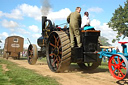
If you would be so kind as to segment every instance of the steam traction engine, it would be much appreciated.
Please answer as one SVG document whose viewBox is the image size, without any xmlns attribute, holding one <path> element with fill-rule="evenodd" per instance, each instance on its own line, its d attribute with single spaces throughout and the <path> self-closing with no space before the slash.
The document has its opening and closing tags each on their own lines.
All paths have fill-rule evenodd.
<svg viewBox="0 0 128 85">
<path fill-rule="evenodd" d="M 35 44 L 30 44 L 28 48 L 28 63 L 31 64 L 35 64 L 37 60 L 38 57 L 47 57 L 47 62 L 50 69 L 51 70 L 54 72 L 61 72 L 67 69 L 72 62 L 76 63 L 82 68 L 87 70 L 91 70 L 97 68 L 101 63 L 101 59 L 99 59 L 98 54 L 94 53 L 95 51 L 99 50 L 98 39 L 98 38 L 100 35 L 100 31 L 92 30 L 88 30 L 86 31 L 82 30 L 81 33 L 82 47 L 80 48 L 77 47 L 71 48 L 70 43 L 68 28 L 64 28 L 62 29 L 54 26 L 51 21 L 47 19 L 48 18 L 43 16 L 42 19 L 42 35 L 37 41 L 38 45 L 41 47 L 40 51 L 37 51 L 37 48 Z"/>
<path fill-rule="evenodd" d="M 38 57 L 46 57 L 47 59 L 47 63 L 51 71 L 56 72 L 62 72 L 69 68 L 70 63 L 77 63 L 80 68 L 87 70 L 91 70 L 95 69 L 101 64 L 101 60 L 104 56 L 108 57 L 109 61 L 109 70 L 113 77 L 120 80 L 126 78 L 128 73 L 128 65 L 127 61 L 128 59 L 125 57 L 128 57 L 127 51 L 124 56 L 124 52 L 119 54 L 112 50 L 110 51 L 108 51 L 109 48 L 111 49 L 114 47 L 107 47 L 102 46 L 102 52 L 100 49 L 100 45 L 98 42 L 98 38 L 100 35 L 100 31 L 94 30 L 82 30 L 81 33 L 81 38 L 82 46 L 81 48 L 77 47 L 71 48 L 70 43 L 69 33 L 69 29 L 67 28 L 59 28 L 53 25 L 52 24 L 51 20 L 47 19 L 47 17 L 43 16 L 42 19 L 42 34 L 40 38 L 38 38 L 37 42 L 39 47 L 41 47 L 40 51 L 37 50 L 37 46 L 34 44 L 30 44 L 28 48 L 28 63 L 32 65 L 36 63 Z M 126 49 L 126 45 L 122 48 Z"/>
</svg>

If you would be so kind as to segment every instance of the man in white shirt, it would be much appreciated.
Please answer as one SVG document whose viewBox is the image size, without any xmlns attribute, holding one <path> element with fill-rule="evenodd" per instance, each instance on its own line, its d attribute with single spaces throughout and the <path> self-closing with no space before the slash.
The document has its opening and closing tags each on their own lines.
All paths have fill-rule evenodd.
<svg viewBox="0 0 128 85">
<path fill-rule="evenodd" d="M 89 16 L 89 13 L 87 12 L 85 12 L 83 18 L 82 16 L 82 21 L 81 28 L 84 28 L 86 26 L 90 26 L 90 20 L 88 16 Z"/>
</svg>

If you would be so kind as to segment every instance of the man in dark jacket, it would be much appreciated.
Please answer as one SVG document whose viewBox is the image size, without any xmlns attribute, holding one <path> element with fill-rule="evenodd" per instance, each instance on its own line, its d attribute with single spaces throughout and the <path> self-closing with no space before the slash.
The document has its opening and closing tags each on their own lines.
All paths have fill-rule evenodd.
<svg viewBox="0 0 128 85">
<path fill-rule="evenodd" d="M 69 23 L 69 28 L 71 43 L 71 47 L 74 47 L 75 44 L 74 39 L 74 35 L 76 37 L 77 41 L 77 46 L 80 47 L 81 47 L 82 43 L 81 45 L 80 38 L 80 32 L 79 28 L 81 27 L 81 17 L 80 13 L 81 9 L 80 7 L 76 7 L 76 11 L 71 13 L 67 18 L 67 22 Z"/>
</svg>

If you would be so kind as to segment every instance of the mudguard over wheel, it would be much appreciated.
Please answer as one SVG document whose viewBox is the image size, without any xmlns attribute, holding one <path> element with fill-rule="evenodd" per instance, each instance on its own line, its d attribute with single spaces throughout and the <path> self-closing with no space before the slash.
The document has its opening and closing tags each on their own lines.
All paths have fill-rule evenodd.
<svg viewBox="0 0 128 85">
<path fill-rule="evenodd" d="M 128 77 L 128 63 L 126 58 L 122 55 L 116 54 L 118 55 L 112 55 L 109 60 L 108 64 L 109 70 L 112 76 L 117 79 L 120 80 L 121 80 Z"/>
<path fill-rule="evenodd" d="M 46 45 L 47 49 L 46 51 L 47 61 L 48 65 L 51 71 L 56 72 L 62 72 L 66 70 L 66 68 L 67 70 L 71 62 L 71 49 L 70 42 L 69 38 L 65 32 L 59 31 L 55 31 L 51 33 L 49 37 L 47 47 Z"/>
<path fill-rule="evenodd" d="M 37 46 L 34 44 L 30 44 L 28 48 L 28 63 L 32 65 L 34 65 L 36 63 L 38 56 Z"/>
</svg>

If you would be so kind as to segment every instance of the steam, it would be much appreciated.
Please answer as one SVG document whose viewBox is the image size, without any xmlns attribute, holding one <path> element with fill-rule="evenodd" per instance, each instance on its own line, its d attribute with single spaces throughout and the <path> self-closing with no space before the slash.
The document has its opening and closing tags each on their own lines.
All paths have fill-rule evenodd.
<svg viewBox="0 0 128 85">
<path fill-rule="evenodd" d="M 47 16 L 51 8 L 51 6 L 49 2 L 49 0 L 41 0 L 42 5 L 41 12 L 43 16 Z"/>
</svg>

